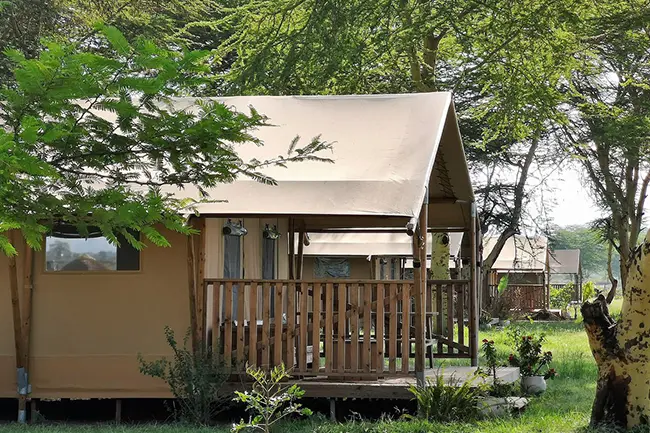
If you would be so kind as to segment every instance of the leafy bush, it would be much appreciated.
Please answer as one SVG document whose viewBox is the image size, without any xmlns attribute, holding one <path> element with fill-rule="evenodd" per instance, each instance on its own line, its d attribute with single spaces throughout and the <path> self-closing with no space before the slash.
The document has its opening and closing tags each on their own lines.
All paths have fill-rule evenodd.
<svg viewBox="0 0 650 433">
<path fill-rule="evenodd" d="M 509 363 L 513 366 L 519 367 L 522 376 L 544 376 L 545 379 L 554 378 L 556 374 L 555 370 L 548 367 L 553 358 L 551 351 L 543 352 L 542 347 L 545 340 L 545 335 L 524 335 L 520 330 L 516 329 L 510 332 L 515 348 L 516 353 L 511 353 L 509 357 Z"/>
<path fill-rule="evenodd" d="M 283 364 L 273 368 L 269 375 L 262 369 L 251 367 L 247 368 L 247 373 L 254 381 L 251 393 L 235 391 L 236 396 L 233 401 L 245 403 L 248 411 L 254 414 L 247 423 L 242 420 L 239 424 L 234 425 L 232 431 L 236 432 L 248 429 L 257 430 L 268 433 L 273 425 L 279 421 L 293 414 L 299 414 L 308 416 L 312 414 L 311 410 L 302 407 L 297 401 L 304 395 L 304 391 L 295 384 L 283 387 L 280 383 L 291 377 Z"/>
<path fill-rule="evenodd" d="M 595 297 L 596 293 L 595 285 L 593 281 L 589 281 L 585 283 L 584 282 L 582 289 L 582 301 L 584 302 Z"/>
<path fill-rule="evenodd" d="M 421 415 L 430 421 L 441 422 L 469 421 L 477 419 L 481 416 L 479 400 L 487 394 L 488 386 L 482 383 L 475 383 L 477 375 L 461 383 L 452 377 L 446 384 L 441 370 L 435 379 L 427 378 L 427 384 L 423 387 L 412 385 L 408 388 L 417 402 Z"/>
<path fill-rule="evenodd" d="M 216 414 L 220 413 L 232 404 L 230 395 L 225 395 L 220 390 L 230 375 L 222 356 L 218 355 L 219 351 L 202 350 L 194 351 L 187 348 L 190 331 L 186 333 L 182 347 L 178 345 L 173 330 L 165 326 L 165 338 L 173 353 L 173 359 L 164 358 L 149 362 L 144 360 L 141 355 L 138 355 L 141 373 L 152 377 L 161 379 L 166 382 L 175 398 L 173 405 L 170 410 L 177 420 L 198 425 L 209 425 Z"/>
<path fill-rule="evenodd" d="M 497 287 L 497 293 L 500 295 L 505 291 L 508 285 L 509 278 L 508 275 L 504 275 L 500 280 Z"/>
<path fill-rule="evenodd" d="M 573 299 L 575 291 L 574 283 L 568 283 L 561 288 L 551 288 L 549 293 L 550 297 L 550 304 L 551 308 L 560 309 L 566 309 L 567 306 Z"/>
</svg>

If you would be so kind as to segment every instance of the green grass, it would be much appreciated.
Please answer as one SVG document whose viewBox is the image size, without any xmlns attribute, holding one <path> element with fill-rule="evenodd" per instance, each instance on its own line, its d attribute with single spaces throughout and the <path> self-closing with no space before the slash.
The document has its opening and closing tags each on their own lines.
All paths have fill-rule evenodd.
<svg viewBox="0 0 650 433">
<path fill-rule="evenodd" d="M 481 421 L 476 423 L 441 425 L 417 420 L 413 421 L 386 420 L 382 421 L 349 421 L 345 423 L 330 423 L 322 416 L 303 421 L 297 421 L 279 426 L 276 432 L 299 433 L 315 432 L 320 433 L 381 433 L 385 432 L 422 433 L 427 432 L 456 433 L 583 433 L 593 432 L 587 428 L 594 393 L 597 370 L 589 349 L 585 331 L 580 323 L 566 322 L 513 324 L 531 332 L 544 332 L 547 336 L 546 350 L 551 350 L 555 356 L 553 366 L 559 373 L 559 377 L 549 381 L 547 391 L 543 396 L 533 399 L 522 416 L 502 419 Z M 224 433 L 229 431 L 229 427 L 200 429 L 170 425 L 150 425 L 134 427 L 104 425 L 100 426 L 83 426 L 61 425 L 28 427 L 24 429 L 14 425 L 0 426 L 0 433 L 12 433 L 24 430 L 30 433 L 204 433 Z M 492 330 L 481 333 L 480 337 L 494 340 L 505 362 L 511 346 L 505 331 Z M 608 429 L 599 429 L 599 433 L 613 431 Z"/>
</svg>

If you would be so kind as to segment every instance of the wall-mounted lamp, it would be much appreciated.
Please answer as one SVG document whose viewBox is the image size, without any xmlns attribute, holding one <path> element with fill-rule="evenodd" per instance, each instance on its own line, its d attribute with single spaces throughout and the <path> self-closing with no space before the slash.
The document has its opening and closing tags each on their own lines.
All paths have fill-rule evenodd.
<svg viewBox="0 0 650 433">
<path fill-rule="evenodd" d="M 222 231 L 224 235 L 235 236 L 245 236 L 247 233 L 247 229 L 243 227 L 243 223 L 241 220 L 237 223 L 232 222 L 232 220 L 228 219 L 224 226 Z"/>
<path fill-rule="evenodd" d="M 308 233 L 304 233 L 303 242 L 304 246 L 309 246 L 310 244 L 310 238 Z"/>
<path fill-rule="evenodd" d="M 267 223 L 263 231 L 263 238 L 266 239 L 270 239 L 274 240 L 279 239 L 281 235 L 279 231 L 277 230 L 277 226 L 270 227 Z"/>
</svg>

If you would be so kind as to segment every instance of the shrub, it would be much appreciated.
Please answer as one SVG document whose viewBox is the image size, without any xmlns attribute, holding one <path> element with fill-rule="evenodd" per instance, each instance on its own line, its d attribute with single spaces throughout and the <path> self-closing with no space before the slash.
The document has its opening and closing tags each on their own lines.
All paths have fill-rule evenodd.
<svg viewBox="0 0 650 433">
<path fill-rule="evenodd" d="M 569 304 L 573 299 L 575 291 L 574 283 L 568 283 L 560 288 L 551 288 L 549 293 L 550 299 L 550 304 L 551 308 L 560 309 L 564 310 Z"/>
<path fill-rule="evenodd" d="M 556 371 L 548 366 L 552 360 L 552 351 L 543 352 L 542 347 L 545 337 L 543 334 L 538 336 L 530 335 L 524 335 L 520 330 L 514 330 L 509 333 L 513 339 L 516 353 L 510 354 L 509 359 L 510 365 L 518 367 L 522 376 L 538 376 L 543 375 L 546 379 L 556 377 Z"/>
<path fill-rule="evenodd" d="M 247 373 L 254 381 L 251 393 L 235 391 L 236 396 L 233 401 L 245 403 L 248 411 L 253 413 L 248 422 L 242 421 L 238 424 L 234 425 L 232 431 L 236 432 L 247 429 L 260 431 L 268 433 L 273 425 L 279 421 L 293 414 L 312 415 L 311 410 L 302 407 L 297 401 L 304 395 L 304 391 L 295 384 L 283 387 L 280 383 L 291 377 L 283 364 L 273 368 L 269 375 L 262 369 L 251 367 L 247 368 Z"/>
<path fill-rule="evenodd" d="M 582 301 L 584 302 L 595 297 L 596 293 L 595 285 L 593 281 L 589 281 L 584 284 L 583 283 L 582 294 Z"/>
<path fill-rule="evenodd" d="M 141 373 L 152 377 L 161 379 L 166 382 L 175 398 L 173 405 L 170 410 L 177 420 L 198 425 L 209 425 L 216 414 L 220 413 L 232 404 L 230 395 L 224 395 L 220 390 L 229 377 L 230 373 L 218 351 L 200 350 L 195 352 L 187 347 L 190 334 L 189 329 L 183 341 L 183 346 L 179 346 L 175 338 L 174 332 L 169 327 L 165 327 L 165 338 L 173 353 L 173 359 L 164 358 L 149 362 L 144 360 L 141 355 L 138 355 Z"/>
<path fill-rule="evenodd" d="M 487 394 L 487 385 L 482 383 L 476 384 L 475 379 L 480 376 L 476 375 L 462 383 L 452 377 L 446 384 L 441 370 L 435 379 L 427 378 L 427 384 L 423 387 L 412 385 L 408 388 L 417 402 L 421 415 L 430 421 L 441 422 L 471 421 L 479 418 L 481 415 L 479 399 Z"/>
</svg>

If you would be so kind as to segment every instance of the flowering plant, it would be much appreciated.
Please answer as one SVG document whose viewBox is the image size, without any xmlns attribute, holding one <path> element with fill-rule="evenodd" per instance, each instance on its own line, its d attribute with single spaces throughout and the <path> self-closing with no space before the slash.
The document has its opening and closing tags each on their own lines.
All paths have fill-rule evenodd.
<svg viewBox="0 0 650 433">
<path fill-rule="evenodd" d="M 485 358 L 489 373 L 496 381 L 496 369 L 498 361 L 497 360 L 497 353 L 494 341 L 492 340 L 482 339 L 482 351 Z"/>
<path fill-rule="evenodd" d="M 544 335 L 537 336 L 529 335 L 523 335 L 520 331 L 515 331 L 513 336 L 516 353 L 511 353 L 509 357 L 509 363 L 513 366 L 519 367 L 522 376 L 544 376 L 545 379 L 554 378 L 557 374 L 554 368 L 548 368 L 552 360 L 552 352 L 542 350 L 542 346 L 545 339 Z"/>
</svg>

